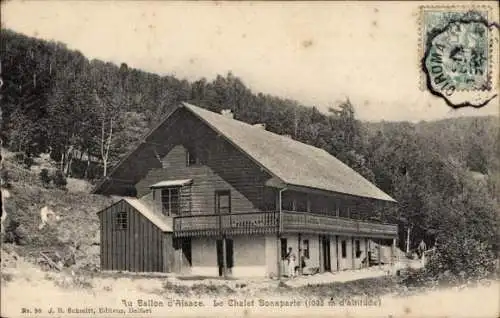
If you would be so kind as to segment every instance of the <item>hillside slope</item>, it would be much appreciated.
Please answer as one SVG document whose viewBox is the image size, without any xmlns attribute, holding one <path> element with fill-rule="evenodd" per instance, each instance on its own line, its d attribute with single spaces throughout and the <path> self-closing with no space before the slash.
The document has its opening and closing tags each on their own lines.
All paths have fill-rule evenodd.
<svg viewBox="0 0 500 318">
<path fill-rule="evenodd" d="M 108 206 L 119 198 L 96 195 L 92 195 L 85 191 L 90 185 L 82 185 L 83 180 L 68 180 L 67 189 L 59 189 L 52 187 L 44 188 L 39 180 L 38 174 L 42 166 L 50 168 L 50 164 L 37 162 L 28 170 L 16 163 L 8 152 L 3 149 L 3 167 L 7 172 L 10 185 L 2 190 L 4 209 L 6 215 L 3 224 L 3 240 L 7 243 L 16 243 L 13 247 L 18 254 L 33 262 L 38 258 L 41 251 L 57 252 L 61 255 L 74 254 L 77 263 L 72 266 L 79 268 L 84 267 L 96 268 L 99 264 L 99 223 L 96 212 Z M 55 214 L 49 215 L 44 226 L 42 208 L 47 208 Z"/>
</svg>

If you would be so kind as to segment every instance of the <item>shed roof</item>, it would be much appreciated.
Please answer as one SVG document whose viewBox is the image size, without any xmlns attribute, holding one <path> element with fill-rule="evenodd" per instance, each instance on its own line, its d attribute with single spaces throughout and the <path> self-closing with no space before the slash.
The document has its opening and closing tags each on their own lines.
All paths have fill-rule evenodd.
<svg viewBox="0 0 500 318">
<path fill-rule="evenodd" d="M 240 121 L 223 116 L 187 103 L 183 103 L 184 107 L 201 119 L 229 141 L 244 152 L 276 177 L 282 180 L 285 184 L 312 188 L 357 196 L 395 202 L 394 199 L 342 162 L 324 150 L 310 145 L 305 144 L 285 136 L 279 135 Z"/>
<path fill-rule="evenodd" d="M 158 227 L 161 231 L 166 232 L 172 232 L 172 221 L 162 215 L 155 212 L 153 207 L 147 202 L 143 200 L 132 198 L 124 198 L 123 200 L 133 207 L 151 222 Z"/>
</svg>

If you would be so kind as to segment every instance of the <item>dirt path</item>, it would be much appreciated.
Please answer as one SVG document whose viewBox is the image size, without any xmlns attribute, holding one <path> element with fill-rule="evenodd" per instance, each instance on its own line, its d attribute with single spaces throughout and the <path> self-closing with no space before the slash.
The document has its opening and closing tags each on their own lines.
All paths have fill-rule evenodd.
<svg viewBox="0 0 500 318">
<path fill-rule="evenodd" d="M 258 295 L 247 291 L 243 294 L 236 293 L 234 297 L 202 296 L 179 296 L 164 288 L 165 279 L 115 277 L 99 278 L 72 277 L 71 275 L 49 274 L 30 268 L 23 269 L 22 266 L 15 269 L 12 276 L 3 276 L 13 280 L 2 284 L 1 297 L 1 313 L 3 317 L 123 317 L 124 314 L 131 317 L 214 316 L 220 317 L 227 316 L 233 317 L 240 316 L 252 317 L 273 316 L 351 316 L 378 317 L 391 315 L 395 317 L 422 317 L 437 316 L 460 317 L 498 317 L 499 282 L 495 282 L 488 286 L 481 286 L 460 290 L 451 288 L 403 298 L 390 295 L 385 295 L 380 298 L 357 298 L 338 300 L 335 304 L 306 295 L 299 297 Z M 24 307 L 33 313 L 39 308 L 42 312 L 38 314 L 21 314 Z M 138 306 L 139 299 L 144 304 L 155 304 L 159 306 Z M 56 313 L 48 314 L 51 307 Z M 57 307 L 61 307 L 61 312 L 57 315 Z M 72 308 L 74 312 L 70 314 L 68 308 Z"/>
</svg>

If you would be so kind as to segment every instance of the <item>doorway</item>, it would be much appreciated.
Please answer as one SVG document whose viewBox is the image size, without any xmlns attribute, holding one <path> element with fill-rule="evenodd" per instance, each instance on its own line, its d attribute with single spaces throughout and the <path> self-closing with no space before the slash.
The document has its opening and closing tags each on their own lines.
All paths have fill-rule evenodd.
<svg viewBox="0 0 500 318">
<path fill-rule="evenodd" d="M 232 239 L 226 239 L 228 238 L 225 239 L 226 243 L 226 255 L 227 275 L 231 275 L 234 262 L 234 258 L 233 241 Z M 219 238 L 216 242 L 217 263 L 218 269 L 218 275 L 220 276 L 224 276 L 223 247 L 223 240 Z"/>
<path fill-rule="evenodd" d="M 321 237 L 323 261 L 323 265 L 324 271 L 331 271 L 331 265 L 330 246 L 330 241 L 328 236 L 323 236 Z"/>
<path fill-rule="evenodd" d="M 192 265 L 192 245 L 191 238 L 175 238 L 173 241 L 174 248 L 176 252 L 175 259 L 175 266 L 177 267 L 177 271 L 180 272 L 184 269 L 190 268 Z"/>
</svg>

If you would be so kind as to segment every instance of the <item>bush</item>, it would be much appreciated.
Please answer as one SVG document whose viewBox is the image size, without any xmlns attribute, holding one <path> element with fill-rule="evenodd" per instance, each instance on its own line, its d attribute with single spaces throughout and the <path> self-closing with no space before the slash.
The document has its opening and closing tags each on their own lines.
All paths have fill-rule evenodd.
<svg viewBox="0 0 500 318">
<path fill-rule="evenodd" d="M 14 154 L 14 158 L 17 163 L 22 164 L 23 164 L 24 160 L 25 154 L 21 152 L 18 152 Z"/>
<path fill-rule="evenodd" d="M 62 171 L 58 170 L 55 173 L 55 174 L 52 179 L 54 183 L 55 186 L 61 189 L 65 189 L 67 184 L 67 180 L 66 177 Z"/>
<path fill-rule="evenodd" d="M 5 228 L 5 232 L 3 237 L 4 243 L 13 243 L 19 245 L 25 245 L 30 243 L 27 229 L 17 221 L 13 220 L 9 216 L 7 225 Z"/>
<path fill-rule="evenodd" d="M 49 187 L 50 183 L 52 180 L 51 175 L 50 177 L 48 169 L 45 168 L 41 170 L 39 176 L 40 180 L 45 188 Z"/>
<path fill-rule="evenodd" d="M 25 158 L 23 162 L 24 166 L 26 169 L 30 169 L 31 167 L 34 163 L 34 159 L 31 157 L 25 156 Z"/>
<path fill-rule="evenodd" d="M 31 167 L 34 163 L 34 159 L 31 157 L 22 152 L 17 152 L 16 154 L 15 152 L 14 158 L 16 162 L 22 165 L 27 169 L 30 169 Z"/>
<path fill-rule="evenodd" d="M 11 187 L 11 180 L 10 176 L 8 172 L 5 168 L 1 168 L 0 173 L 0 183 L 1 187 L 7 188 L 7 189 Z"/>
<path fill-rule="evenodd" d="M 489 277 L 495 273 L 496 269 L 496 259 L 494 251 L 491 246 L 470 237 L 468 233 L 463 231 L 450 234 L 443 243 L 436 246 L 434 253 L 431 254 L 425 268 L 418 270 L 410 270 L 402 280 L 403 284 L 410 286 L 417 286 L 443 284 L 457 284 L 466 283 L 470 281 Z"/>
<path fill-rule="evenodd" d="M 458 233 L 442 244 L 437 247 L 435 253 L 431 256 L 426 267 L 427 272 L 439 280 L 443 278 L 447 279 L 452 277 L 460 279 L 475 278 L 483 278 L 488 276 L 495 271 L 496 263 L 495 255 L 491 247 L 484 243 L 480 242 L 475 239 L 469 238 L 465 233 Z"/>
</svg>

